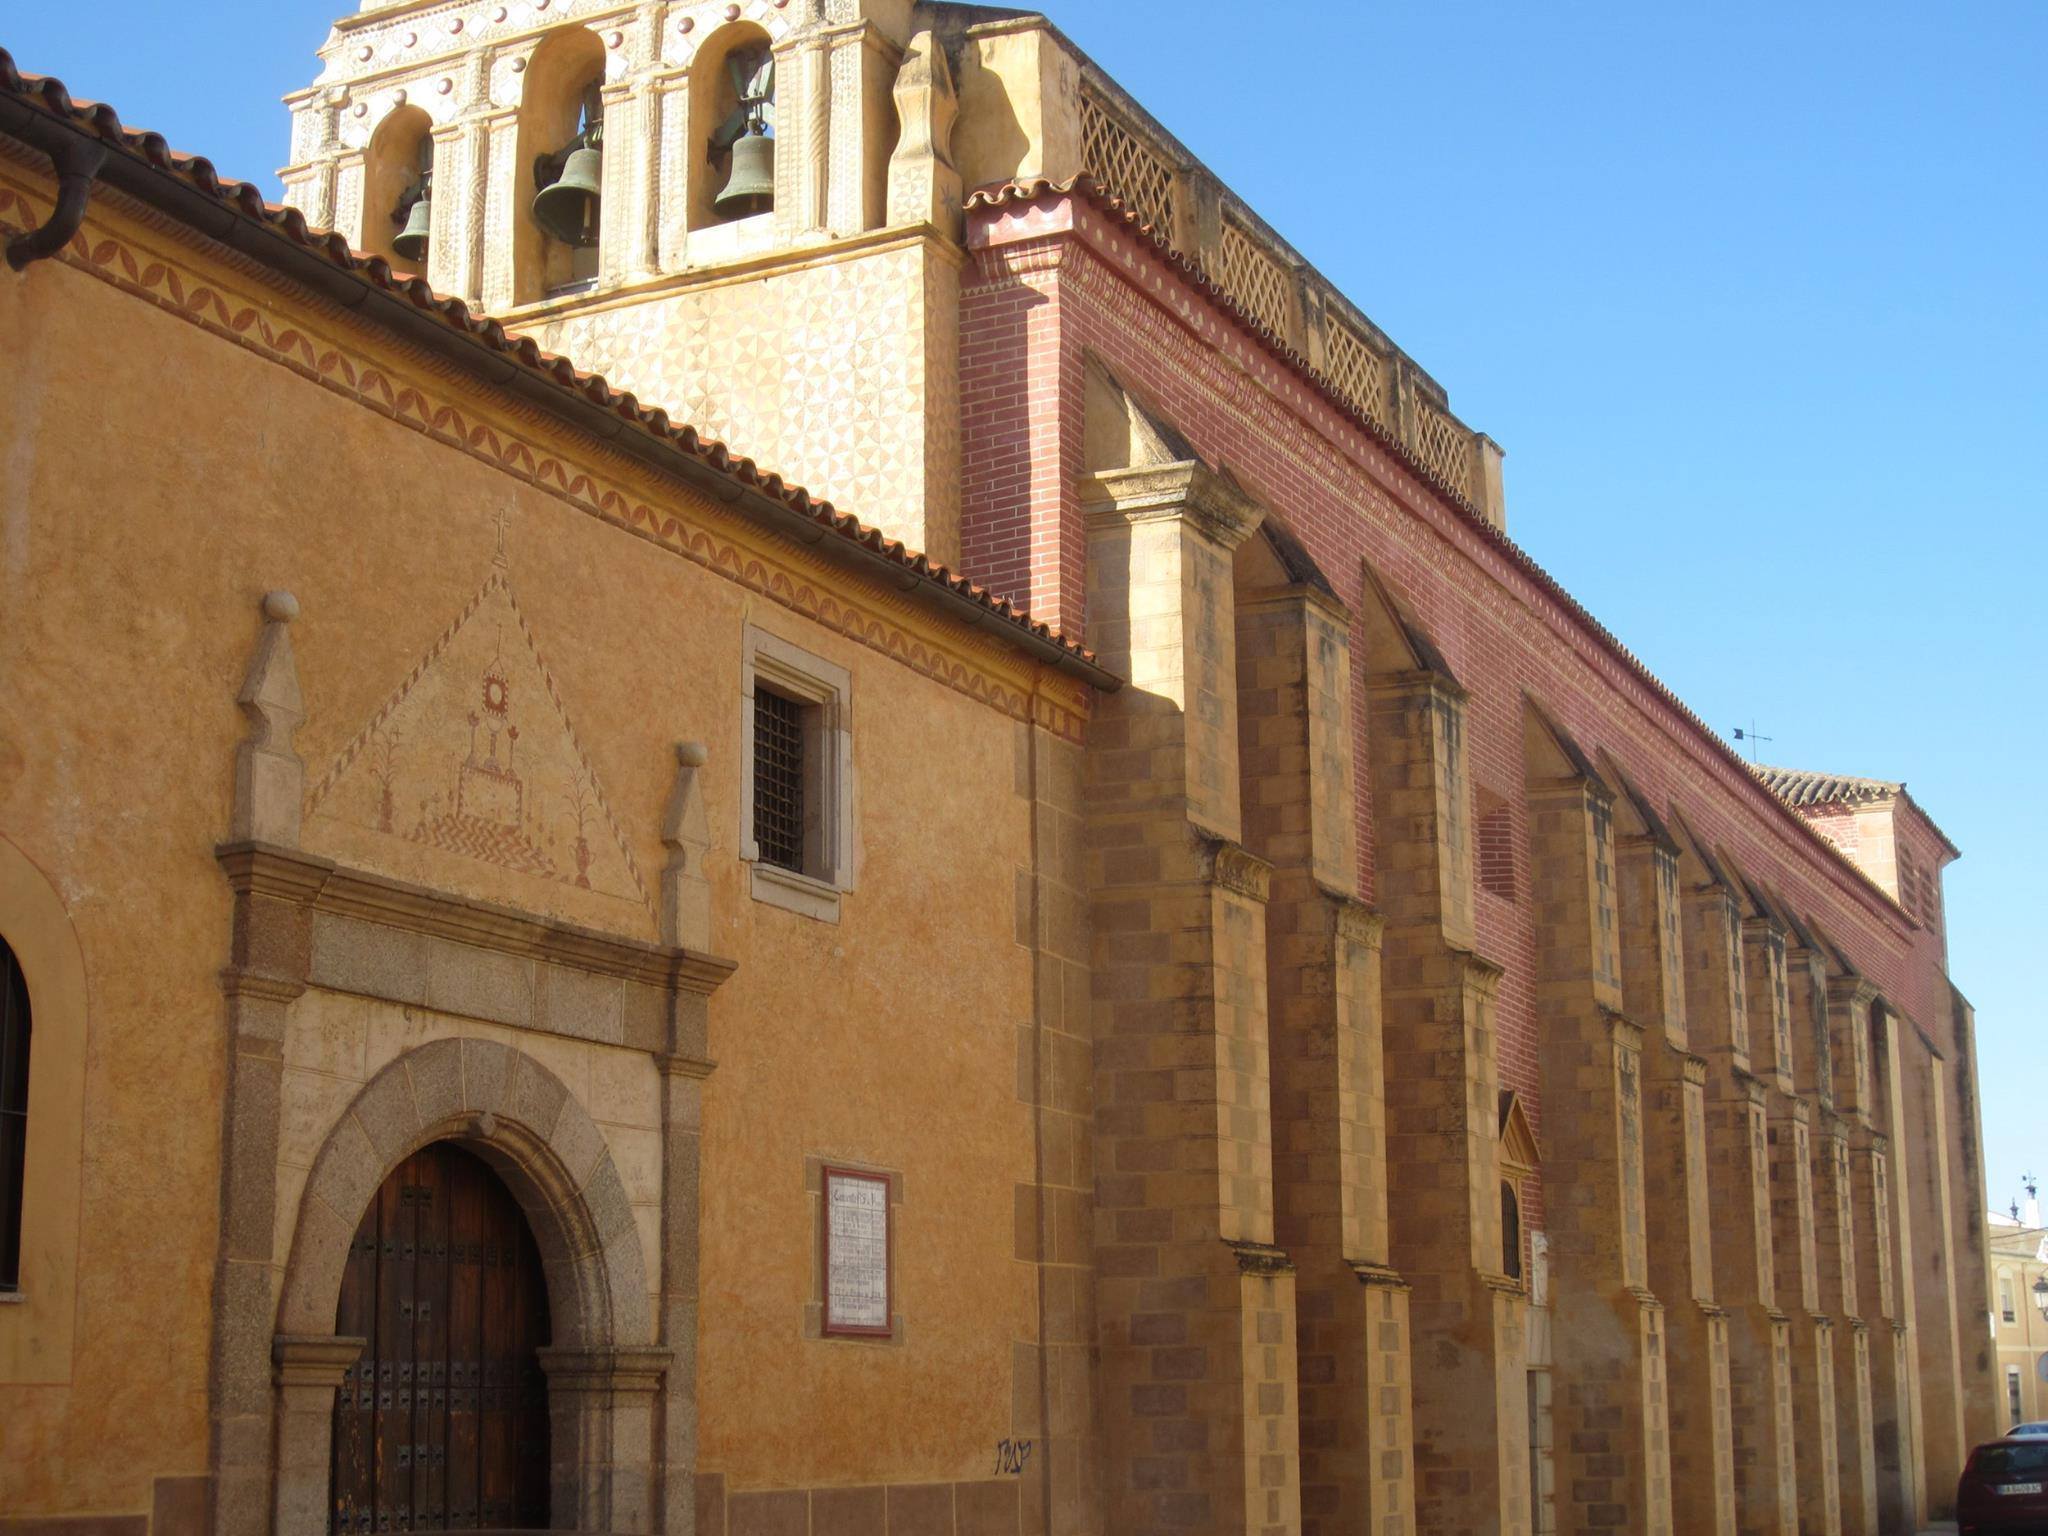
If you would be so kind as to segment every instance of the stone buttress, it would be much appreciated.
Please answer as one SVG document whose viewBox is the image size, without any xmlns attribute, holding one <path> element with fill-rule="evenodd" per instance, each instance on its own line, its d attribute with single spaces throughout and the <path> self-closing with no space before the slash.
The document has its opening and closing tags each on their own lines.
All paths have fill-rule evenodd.
<svg viewBox="0 0 2048 1536">
<path fill-rule="evenodd" d="M 1408 613 L 1368 569 L 1361 616 L 1370 716 L 1367 725 L 1376 849 L 1375 894 L 1383 919 L 1383 1040 L 1388 1096 L 1388 1184 L 1394 1191 L 1389 1250 L 1393 1266 L 1409 1285 L 1412 1334 L 1432 1342 L 1414 1361 L 1415 1516 L 1420 1531 L 1483 1531 L 1522 1536 L 1530 1529 L 1526 1294 L 1503 1267 L 1499 1192 L 1498 1078 L 1493 1010 L 1500 969 L 1476 953 L 1464 690 Z"/>
<path fill-rule="evenodd" d="M 1674 1529 L 1686 1536 L 1732 1536 L 1736 1528 L 1727 1322 L 1715 1300 L 1706 1124 L 1707 1061 L 1692 1052 L 1686 1012 L 1685 959 L 1678 845 L 1663 821 L 1617 771 L 1624 792 L 1617 800 L 1616 862 L 1618 873 L 1624 1013 L 1643 1030 L 1644 1144 L 1649 1290 L 1665 1303 L 1667 1403 Z"/>
<path fill-rule="evenodd" d="M 1570 1532 L 1669 1533 L 1672 1523 L 1666 1399 L 1664 1309 L 1649 1289 L 1644 1206 L 1643 1028 L 1624 1014 L 1613 833 L 1614 795 L 1570 737 L 1525 700 L 1525 760 L 1528 777 L 1532 904 L 1543 1089 L 1546 1222 L 1554 1286 L 1553 1344 L 1560 1388 L 1555 1399 L 1559 1530 Z"/>
<path fill-rule="evenodd" d="M 1800 1090 L 1796 1072 L 1788 929 L 1753 890 L 1743 925 L 1753 1068 L 1766 1085 L 1773 1268 L 1777 1304 L 1787 1317 L 1788 1368 L 1793 1408 L 1792 1454 L 1801 1529 L 1832 1536 L 1839 1531 L 1839 1487 L 1835 1449 L 1834 1320 L 1819 1311 L 1812 1148 L 1816 1107 Z"/>
<path fill-rule="evenodd" d="M 1901 1370 L 1903 1320 L 1898 1306 L 1891 1248 L 1894 1238 L 1888 1140 L 1880 1128 L 1881 1114 L 1875 1088 L 1872 1040 L 1879 1003 L 1875 987 L 1851 970 L 1828 981 L 1828 1005 L 1837 1110 L 1847 1125 L 1852 1236 L 1850 1282 L 1861 1324 L 1862 1360 L 1857 1369 L 1868 1377 L 1868 1450 L 1872 1513 L 1866 1526 L 1886 1532 L 1915 1527 L 1918 1499 L 1909 1442 L 1911 1418 L 1908 1376 Z"/>
<path fill-rule="evenodd" d="M 1750 1031 L 1741 915 L 1733 885 L 1706 847 L 1688 834 L 1682 871 L 1687 1020 L 1693 1050 L 1706 1060 L 1708 1183 L 1717 1220 L 1712 1250 L 1715 1300 L 1724 1310 L 1728 1336 L 1737 1529 L 1744 1536 L 1791 1536 L 1798 1526 L 1792 1444 L 1789 1321 L 1776 1305 L 1764 1084 L 1750 1069 Z"/>
<path fill-rule="evenodd" d="M 1296 1267 L 1303 1535 L 1413 1530 L 1407 1287 L 1388 1264 L 1385 1087 L 1380 1032 L 1380 924 L 1356 899 L 1349 617 L 1305 559 L 1270 522 L 1239 550 L 1236 610 L 1238 703 L 1244 842 L 1274 869 L 1266 912 L 1272 1076 L 1276 1240 Z"/>
<path fill-rule="evenodd" d="M 1258 521 L 1249 499 L 1197 463 L 1186 462 L 1108 472 L 1085 480 L 1091 637 L 1105 665 L 1129 679 L 1092 720 L 1087 787 L 1096 1054 L 1097 1301 L 1107 1526 L 1116 1530 L 1183 1528 L 1221 1533 L 1294 1531 L 1300 1525 L 1294 1273 L 1275 1238 L 1266 1005 L 1268 865 L 1241 846 L 1231 554 Z"/>
</svg>

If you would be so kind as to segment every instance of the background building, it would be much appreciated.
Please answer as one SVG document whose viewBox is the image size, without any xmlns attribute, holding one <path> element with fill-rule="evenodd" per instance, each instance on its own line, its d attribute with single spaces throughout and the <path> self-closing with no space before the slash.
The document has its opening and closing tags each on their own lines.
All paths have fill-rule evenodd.
<svg viewBox="0 0 2048 1536">
<path fill-rule="evenodd" d="M 1990 1244 L 1994 1281 L 1991 1327 L 1996 1346 L 2001 1425 L 2048 1420 L 2048 1228 L 2044 1228 L 2036 1186 L 2028 1184 L 2023 1202 L 2014 1202 L 2010 1213 L 1991 1213 Z"/>
<path fill-rule="evenodd" d="M 14 1296 L 0 1307 L 0 1503 L 20 1530 L 299 1532 L 534 1525 L 619 1533 L 1909 1532 L 1948 1505 L 1963 1457 L 1999 1420 L 1970 1007 L 1947 979 L 1939 878 L 1955 850 L 1899 784 L 1745 766 L 1507 537 L 1500 448 L 1453 415 L 1445 391 L 1039 15 L 905 0 L 400 0 L 339 21 L 294 115 L 286 211 L 0 58 L 0 218 L 19 268 L 0 279 L 0 414 L 12 424 L 0 652 L 0 934 L 16 967 L 0 1101 L 23 1151 Z"/>
</svg>

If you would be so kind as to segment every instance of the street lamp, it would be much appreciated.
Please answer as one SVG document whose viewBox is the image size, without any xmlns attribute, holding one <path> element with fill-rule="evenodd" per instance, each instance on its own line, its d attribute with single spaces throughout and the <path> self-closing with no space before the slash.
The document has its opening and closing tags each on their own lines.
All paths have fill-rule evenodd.
<svg viewBox="0 0 2048 1536">
<path fill-rule="evenodd" d="M 2034 1303 L 2044 1319 L 2048 1322 L 2048 1275 L 2038 1277 L 2031 1287 Z"/>
</svg>

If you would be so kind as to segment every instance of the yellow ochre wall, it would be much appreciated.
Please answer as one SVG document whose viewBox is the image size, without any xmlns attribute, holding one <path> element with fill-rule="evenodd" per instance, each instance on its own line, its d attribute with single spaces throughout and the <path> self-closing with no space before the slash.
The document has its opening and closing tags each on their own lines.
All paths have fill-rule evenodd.
<svg viewBox="0 0 2048 1536">
<path fill-rule="evenodd" d="M 1031 864 L 1029 808 L 1014 786 L 1037 666 L 798 553 L 619 459 L 512 411 L 355 323 L 187 246 L 101 192 L 80 248 L 0 285 L 0 677 L 0 836 L 53 880 L 83 957 L 87 991 L 75 1342 L 62 1378 L 33 1386 L 0 1376 L 0 1512 L 147 1511 L 154 1479 L 206 1470 L 209 1308 L 217 1230 L 230 891 L 213 853 L 227 835 L 241 687 L 265 590 L 290 589 L 303 607 L 291 633 L 308 713 L 295 741 L 314 792 L 490 582 L 502 572 L 617 834 L 589 889 L 427 849 L 315 810 L 305 823 L 309 851 L 647 940 L 676 741 L 706 742 L 715 946 L 740 966 L 712 1001 L 702 1169 L 701 1466 L 733 1489 L 982 1478 L 1012 1423 L 1012 1341 L 1035 1337 L 1033 1272 L 1014 1257 L 1012 1188 L 1033 1178 L 1030 1118 L 1017 1099 L 1017 1026 L 1029 1019 L 1031 953 L 1016 942 L 1017 870 Z M 851 673 L 857 878 L 835 926 L 754 902 L 737 859 L 742 633 L 749 622 Z M 806 1158 L 876 1164 L 902 1174 L 893 1344 L 806 1341 L 816 1244 Z M 10 188 L 48 207 L 48 182 L 0 161 L 0 219 L 24 222 Z M 0 1308 L 0 1363 L 19 1358 L 34 1304 Z M 323 1029 L 301 1020 L 293 1065 L 317 1074 Z M 363 1028 L 436 1032 L 426 1016 Z M 628 864 L 651 896 L 629 896 Z"/>
</svg>

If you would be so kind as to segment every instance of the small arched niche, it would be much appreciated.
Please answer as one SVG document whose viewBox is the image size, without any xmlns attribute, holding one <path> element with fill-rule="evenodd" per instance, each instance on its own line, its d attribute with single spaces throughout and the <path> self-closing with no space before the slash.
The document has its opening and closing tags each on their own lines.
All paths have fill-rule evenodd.
<svg viewBox="0 0 2048 1536">
<path fill-rule="evenodd" d="M 774 140 L 774 67 L 770 36 L 758 25 L 738 20 L 705 38 L 691 65 L 689 91 L 689 140 L 695 160 L 688 177 L 687 228 L 693 232 L 719 225 L 740 223 L 772 212 L 774 195 L 722 210 L 717 201 L 731 181 L 738 137 L 749 136 Z M 742 101 L 742 90 L 750 85 L 766 92 L 766 100 Z"/>
<path fill-rule="evenodd" d="M 519 143 L 514 190 L 514 302 L 526 303 L 595 283 L 600 267 L 594 231 L 590 243 L 573 243 L 556 238 L 545 230 L 534 213 L 537 195 L 560 176 L 573 149 L 581 142 L 600 148 L 599 92 L 605 75 L 605 49 L 597 34 L 582 26 L 567 26 L 547 35 L 535 49 L 528 64 L 519 115 Z"/>
<path fill-rule="evenodd" d="M 404 105 L 390 112 L 376 128 L 366 155 L 360 248 L 366 253 L 384 257 L 396 270 L 423 276 L 428 262 L 425 253 L 413 258 L 402 255 L 398 238 L 405 228 L 415 203 L 430 195 L 433 142 L 429 115 L 416 105 Z"/>
</svg>

